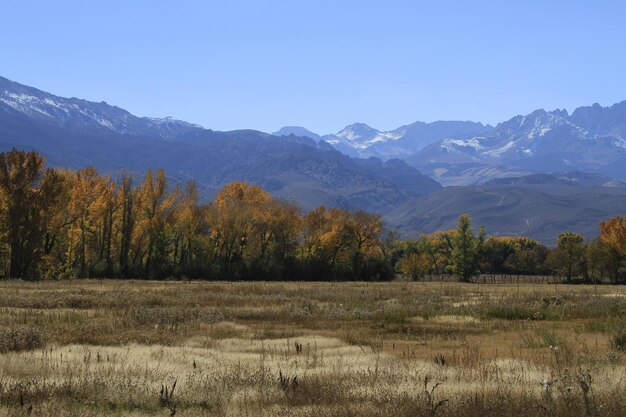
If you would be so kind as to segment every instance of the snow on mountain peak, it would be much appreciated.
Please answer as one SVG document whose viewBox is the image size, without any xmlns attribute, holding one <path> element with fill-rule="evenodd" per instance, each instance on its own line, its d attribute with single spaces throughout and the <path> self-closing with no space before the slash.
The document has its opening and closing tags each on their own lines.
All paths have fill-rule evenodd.
<svg viewBox="0 0 626 417">
<path fill-rule="evenodd" d="M 80 99 L 59 97 L 40 90 L 17 83 L 0 76 L 0 105 L 4 104 L 16 111 L 52 124 L 63 125 L 71 124 L 80 126 L 84 128 L 104 128 L 120 134 L 141 135 L 154 135 L 164 138 L 169 138 L 190 129 L 202 128 L 200 126 L 171 118 L 145 118 L 137 117 L 118 107 L 109 105 L 103 101 L 98 103 Z"/>
<path fill-rule="evenodd" d="M 197 124 L 190 123 L 185 121 L 173 118 L 171 116 L 167 116 L 162 118 L 152 117 L 145 117 L 144 119 L 149 121 L 157 125 L 174 125 L 183 126 L 202 129 L 203 127 Z"/>
<path fill-rule="evenodd" d="M 449 152 L 459 153 L 460 148 L 472 149 L 475 151 L 481 151 L 484 147 L 481 143 L 481 137 L 475 137 L 477 138 L 465 139 L 461 140 L 451 139 L 445 139 L 441 142 L 441 146 Z"/>
<path fill-rule="evenodd" d="M 354 123 L 339 131 L 336 136 L 355 142 L 364 142 L 369 140 L 379 134 L 379 131 L 371 127 L 364 123 Z"/>
</svg>

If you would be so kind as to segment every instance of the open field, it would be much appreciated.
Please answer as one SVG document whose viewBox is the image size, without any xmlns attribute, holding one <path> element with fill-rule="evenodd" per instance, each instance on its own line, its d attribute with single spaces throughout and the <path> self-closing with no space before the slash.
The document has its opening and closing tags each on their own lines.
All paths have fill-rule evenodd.
<svg viewBox="0 0 626 417">
<path fill-rule="evenodd" d="M 0 416 L 203 416 L 207 415 L 250 416 L 626 416 L 626 287 L 523 284 L 482 285 L 451 283 L 235 283 L 78 280 L 55 282 L 0 281 Z"/>
</svg>

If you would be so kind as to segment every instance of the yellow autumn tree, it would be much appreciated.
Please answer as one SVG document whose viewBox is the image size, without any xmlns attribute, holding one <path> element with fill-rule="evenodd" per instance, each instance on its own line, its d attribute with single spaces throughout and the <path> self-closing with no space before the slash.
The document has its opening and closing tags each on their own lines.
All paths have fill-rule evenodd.
<svg viewBox="0 0 626 417">
<path fill-rule="evenodd" d="M 606 221 L 601 222 L 600 227 L 600 235 L 599 239 L 602 245 L 599 249 L 604 249 L 605 255 L 604 263 L 612 281 L 615 283 L 620 282 L 621 275 L 626 257 L 626 217 L 617 216 L 613 217 Z M 602 250 L 595 253 L 598 257 L 602 255 Z"/>
<path fill-rule="evenodd" d="M 155 176 L 152 170 L 147 171 L 142 184 L 137 193 L 137 216 L 133 239 L 133 259 L 135 266 L 140 268 L 149 277 L 157 277 L 165 273 L 164 268 L 166 264 L 165 259 L 167 255 L 167 238 L 165 231 L 167 223 L 171 221 L 176 201 L 179 193 L 177 188 L 168 192 L 167 181 L 164 170 L 159 169 Z"/>
<path fill-rule="evenodd" d="M 362 277 L 363 273 L 363 269 L 367 260 L 376 257 L 380 257 L 383 255 L 382 246 L 382 236 L 384 231 L 382 217 L 377 214 L 373 214 L 362 211 L 356 211 L 349 216 L 349 226 L 352 237 L 352 265 L 354 277 L 358 279 Z"/>
<path fill-rule="evenodd" d="M 400 272 L 413 280 L 417 280 L 430 272 L 432 264 L 428 255 L 423 252 L 409 252 L 404 254 L 402 258 L 399 261 L 397 266 Z"/>
<path fill-rule="evenodd" d="M 70 266 L 74 266 L 79 277 L 87 277 L 97 269 L 96 275 L 104 276 L 112 274 L 112 261 L 111 254 L 113 238 L 113 226 L 114 214 L 117 207 L 115 199 L 115 184 L 108 176 L 100 177 L 94 167 L 90 167 L 76 172 L 71 180 L 71 187 L 69 193 L 68 213 L 65 221 L 69 224 L 68 234 L 67 261 Z"/>
<path fill-rule="evenodd" d="M 42 257 L 45 253 L 44 237 L 48 228 L 48 222 L 54 211 L 59 209 L 59 203 L 63 186 L 63 178 L 54 170 L 48 169 L 44 170 L 44 158 L 35 152 L 26 152 L 13 149 L 11 151 L 0 153 L 0 239 L 0 250 L 5 258 L 5 276 L 23 278 L 39 276 L 39 264 Z"/>
<path fill-rule="evenodd" d="M 130 258 L 136 222 L 137 213 L 137 189 L 132 186 L 132 176 L 125 174 L 121 178 L 116 196 L 116 204 L 118 208 L 115 224 L 116 248 L 117 260 L 120 273 L 124 276 L 131 276 L 130 265 Z"/>
<path fill-rule="evenodd" d="M 44 220 L 43 249 L 42 261 L 40 266 L 41 276 L 45 278 L 56 278 L 72 276 L 71 268 L 69 268 L 66 260 L 67 254 L 68 230 L 72 223 L 72 217 L 69 209 L 71 196 L 71 190 L 73 185 L 74 173 L 69 170 L 48 170 L 54 173 L 54 181 L 56 185 L 54 194 L 54 198 L 50 198 L 42 213 Z"/>
<path fill-rule="evenodd" d="M 426 254 L 429 262 L 429 272 L 440 275 L 448 270 L 451 262 L 452 243 L 456 234 L 456 230 L 449 230 L 445 231 L 438 231 L 420 236 L 422 252 Z"/>
<path fill-rule="evenodd" d="M 272 199 L 257 207 L 251 214 L 253 224 L 251 237 L 248 242 L 249 246 L 247 262 L 255 271 L 256 275 L 264 272 L 276 275 L 268 278 L 278 279 L 282 274 L 286 262 L 293 257 L 298 237 L 300 233 L 300 216 L 298 210 L 295 206 Z"/>
<path fill-rule="evenodd" d="M 209 215 L 211 231 L 211 238 L 214 243 L 215 257 L 218 261 L 221 275 L 240 274 L 245 266 L 245 261 L 250 259 L 259 251 L 262 244 L 262 237 L 259 231 L 263 228 L 262 213 L 272 201 L 272 197 L 258 185 L 252 185 L 247 182 L 233 182 L 220 190 L 215 199 L 211 204 L 209 210 Z"/>
<path fill-rule="evenodd" d="M 204 257 L 201 250 L 202 242 L 202 232 L 207 228 L 206 223 L 206 217 L 203 213 L 206 208 L 198 205 L 199 193 L 198 187 L 194 181 L 189 181 L 186 185 L 174 210 L 172 228 L 173 248 L 172 261 L 179 270 L 188 272 L 202 263 Z"/>
</svg>

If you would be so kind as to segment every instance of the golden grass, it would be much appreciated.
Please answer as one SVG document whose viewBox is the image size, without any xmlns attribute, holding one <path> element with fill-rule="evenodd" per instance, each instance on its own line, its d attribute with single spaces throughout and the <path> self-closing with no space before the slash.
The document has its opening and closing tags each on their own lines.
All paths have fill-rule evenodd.
<svg viewBox="0 0 626 417">
<path fill-rule="evenodd" d="M 622 286 L 484 285 L 449 283 L 260 283 L 111 281 L 36 282 L 0 281 L 0 334 L 26 335 L 0 355 L 0 416 L 127 416 L 166 415 L 185 416 L 473 416 L 492 415 L 517 416 L 626 415 L 626 368 L 623 352 L 611 341 L 626 328 L 626 288 Z"/>
</svg>

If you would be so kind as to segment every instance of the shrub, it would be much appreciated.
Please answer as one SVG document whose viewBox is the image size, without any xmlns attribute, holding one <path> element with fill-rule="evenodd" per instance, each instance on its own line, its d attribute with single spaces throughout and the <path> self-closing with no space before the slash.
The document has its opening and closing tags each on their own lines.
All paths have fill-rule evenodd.
<svg viewBox="0 0 626 417">
<path fill-rule="evenodd" d="M 4 353 L 14 351 L 31 350 L 41 348 L 45 346 L 45 340 L 37 328 L 24 327 L 26 328 L 6 328 L 0 329 L 0 353 Z"/>
<path fill-rule="evenodd" d="M 626 344 L 626 330 L 622 329 L 613 333 L 610 337 L 610 345 L 612 349 L 619 350 L 625 350 Z"/>
</svg>

